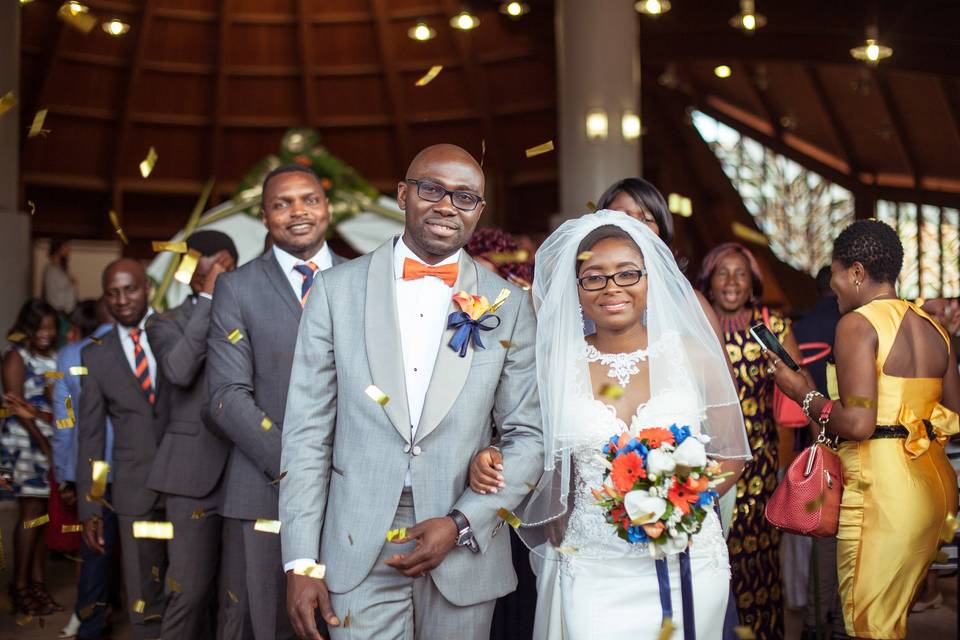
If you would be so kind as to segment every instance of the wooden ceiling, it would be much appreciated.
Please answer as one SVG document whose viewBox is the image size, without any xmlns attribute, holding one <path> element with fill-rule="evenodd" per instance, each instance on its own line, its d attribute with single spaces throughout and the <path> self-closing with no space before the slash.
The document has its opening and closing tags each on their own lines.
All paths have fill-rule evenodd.
<svg viewBox="0 0 960 640">
<path fill-rule="evenodd" d="M 494 0 L 114 0 L 88 0 L 92 12 L 104 18 L 117 16 L 132 25 L 129 33 L 116 39 L 97 29 L 85 36 L 54 18 L 59 2 L 38 0 L 22 7 L 22 119 L 27 127 L 36 109 L 47 108 L 49 136 L 22 141 L 22 199 L 36 202 L 35 234 L 66 233 L 79 237 L 111 237 L 108 209 L 120 211 L 135 254 L 150 240 L 167 236 L 181 227 L 206 178 L 217 178 L 216 199 L 228 198 L 240 177 L 257 161 L 276 149 L 284 129 L 305 124 L 320 130 L 323 143 L 385 192 L 390 192 L 416 149 L 436 141 L 458 142 L 479 156 L 485 141 L 491 221 L 517 232 L 543 231 L 558 206 L 556 154 L 525 158 L 523 149 L 556 137 L 556 93 L 552 1 L 533 1 L 531 13 L 516 21 L 499 14 Z M 960 3 L 945 0 L 891 1 L 758 1 L 757 10 L 767 16 L 769 25 L 751 37 L 736 31 L 726 23 L 738 9 L 736 0 L 673 0 L 673 11 L 657 19 L 641 18 L 645 175 L 666 191 L 679 191 L 693 197 L 695 217 L 679 224 L 687 252 L 695 258 L 715 242 L 730 239 L 728 220 L 750 221 L 741 203 L 689 123 L 688 108 L 700 108 L 855 191 L 860 215 L 869 215 L 876 196 L 960 204 Z M 875 21 L 895 55 L 875 69 L 850 59 L 849 49 L 864 40 L 866 23 Z M 448 19 L 467 5 L 482 19 L 479 29 L 466 33 L 450 29 Z M 415 42 L 405 32 L 421 19 L 438 31 L 434 41 Z M 152 144 L 160 155 L 154 174 L 145 181 L 136 168 Z M 414 81 L 436 63 L 445 68 L 427 87 L 415 88 Z M 731 66 L 732 76 L 722 81 L 712 73 L 718 63 Z"/>
</svg>

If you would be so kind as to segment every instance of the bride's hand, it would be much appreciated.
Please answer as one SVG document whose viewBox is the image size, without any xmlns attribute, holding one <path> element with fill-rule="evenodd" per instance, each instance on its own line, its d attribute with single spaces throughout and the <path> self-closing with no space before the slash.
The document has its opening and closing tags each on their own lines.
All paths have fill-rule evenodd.
<svg viewBox="0 0 960 640">
<path fill-rule="evenodd" d="M 497 493 L 499 487 L 505 487 L 501 473 L 503 469 L 501 452 L 493 447 L 489 447 L 480 451 L 475 457 L 470 466 L 470 486 L 476 492 L 481 494 L 492 493 Z"/>
</svg>

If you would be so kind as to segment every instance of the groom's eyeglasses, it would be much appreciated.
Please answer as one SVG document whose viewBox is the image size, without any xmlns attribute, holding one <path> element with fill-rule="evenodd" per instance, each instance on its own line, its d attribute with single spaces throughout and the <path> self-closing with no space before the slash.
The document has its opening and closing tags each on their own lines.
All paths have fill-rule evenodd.
<svg viewBox="0 0 960 640">
<path fill-rule="evenodd" d="M 634 270 L 626 270 L 610 275 L 603 275 L 599 274 L 586 276 L 578 279 L 580 287 L 587 291 L 598 291 L 606 288 L 611 280 L 618 286 L 623 287 L 633 286 L 639 282 L 648 272 L 644 269 L 638 269 Z"/>
<path fill-rule="evenodd" d="M 454 190 L 448 190 L 443 186 L 431 181 L 425 180 L 420 180 L 408 179 L 404 181 L 417 186 L 417 196 L 426 201 L 435 203 L 440 201 L 449 194 L 454 207 L 465 212 L 473 211 L 484 199 L 480 196 L 466 191 Z"/>
</svg>

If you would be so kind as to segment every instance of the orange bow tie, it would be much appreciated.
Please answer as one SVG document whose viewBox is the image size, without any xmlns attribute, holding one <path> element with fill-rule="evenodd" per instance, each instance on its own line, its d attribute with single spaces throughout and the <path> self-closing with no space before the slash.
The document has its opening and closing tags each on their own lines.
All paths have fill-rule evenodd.
<svg viewBox="0 0 960 640">
<path fill-rule="evenodd" d="M 432 276 L 441 279 L 448 287 L 453 287 L 458 277 L 458 263 L 453 263 L 440 266 L 430 266 L 409 258 L 405 258 L 403 266 L 403 280 L 413 280 L 428 276 Z"/>
</svg>

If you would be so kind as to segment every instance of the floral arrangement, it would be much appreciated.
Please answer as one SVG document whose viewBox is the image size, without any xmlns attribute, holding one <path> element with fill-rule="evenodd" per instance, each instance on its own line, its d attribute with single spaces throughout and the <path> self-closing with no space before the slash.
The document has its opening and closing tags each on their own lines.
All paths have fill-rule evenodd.
<svg viewBox="0 0 960 640">
<path fill-rule="evenodd" d="M 508 289 L 502 289 L 492 305 L 485 296 L 480 296 L 461 291 L 453 296 L 453 301 L 460 307 L 461 311 L 451 313 L 448 319 L 448 328 L 456 330 L 449 344 L 453 350 L 458 352 L 460 357 L 465 357 L 471 340 L 476 350 L 485 348 L 482 342 L 480 332 L 493 330 L 499 326 L 500 318 L 494 315 L 505 302 L 511 293 Z M 495 320 L 495 324 L 490 323 Z"/>
<path fill-rule="evenodd" d="M 680 553 L 690 544 L 691 536 L 699 531 L 703 521 L 718 495 L 714 488 L 723 478 L 719 464 L 707 459 L 704 444 L 710 440 L 707 436 L 691 434 L 689 427 L 673 425 L 668 428 L 646 428 L 633 433 L 625 432 L 611 437 L 602 450 L 608 468 L 602 487 L 592 489 L 592 493 L 619 537 L 631 543 L 648 543 L 653 557 L 659 557 Z"/>
</svg>

